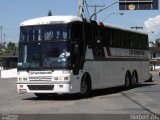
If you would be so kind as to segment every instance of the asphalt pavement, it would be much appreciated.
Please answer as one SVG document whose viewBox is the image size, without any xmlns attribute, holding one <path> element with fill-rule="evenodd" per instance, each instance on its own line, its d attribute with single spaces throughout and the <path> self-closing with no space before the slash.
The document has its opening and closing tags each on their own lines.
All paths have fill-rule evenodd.
<svg viewBox="0 0 160 120">
<path fill-rule="evenodd" d="M 71 120 L 69 119 L 82 120 L 107 120 L 105 119 L 112 120 L 136 120 L 140 119 L 147 120 L 160 120 L 160 78 L 158 81 L 159 75 L 158 77 L 156 72 L 153 75 L 153 82 L 144 82 L 139 85 L 135 88 L 130 90 L 126 90 L 122 87 L 111 88 L 100 90 L 92 91 L 92 92 L 89 98 L 79 99 L 74 95 L 67 95 L 53 96 L 48 98 L 42 99 L 37 98 L 34 94 L 18 94 L 16 90 L 16 78 L 10 79 L 0 79 L 0 119 L 7 120 L 13 119 L 18 120 L 29 120 L 33 119 L 40 120 L 44 119 L 45 120 L 55 120 L 60 119 Z"/>
</svg>

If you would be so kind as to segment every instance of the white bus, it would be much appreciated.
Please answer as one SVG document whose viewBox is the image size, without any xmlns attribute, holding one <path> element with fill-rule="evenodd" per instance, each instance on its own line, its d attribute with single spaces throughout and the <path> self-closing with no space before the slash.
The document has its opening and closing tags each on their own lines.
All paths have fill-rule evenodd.
<svg viewBox="0 0 160 120">
<path fill-rule="evenodd" d="M 17 89 L 19 93 L 33 93 L 39 97 L 45 97 L 52 94 L 74 93 L 78 93 L 84 97 L 88 95 L 91 90 L 100 89 L 124 85 L 127 89 L 131 88 L 135 85 L 142 81 L 146 80 L 150 78 L 149 70 L 148 47 L 148 35 L 145 33 L 133 30 L 111 25 L 100 23 L 93 21 L 88 22 L 79 17 L 73 16 L 46 16 L 48 17 L 43 17 L 29 20 L 25 21 L 20 24 L 19 58 L 18 63 L 18 72 Z"/>
</svg>

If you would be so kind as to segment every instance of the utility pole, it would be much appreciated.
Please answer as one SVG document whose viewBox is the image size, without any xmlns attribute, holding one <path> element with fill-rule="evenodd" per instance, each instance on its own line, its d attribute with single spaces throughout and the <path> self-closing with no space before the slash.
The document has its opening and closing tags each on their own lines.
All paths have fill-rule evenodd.
<svg viewBox="0 0 160 120">
<path fill-rule="evenodd" d="M 2 51 L 2 47 L 3 37 L 2 39 L 3 35 L 2 37 L 3 26 L 0 26 L 1 36 L 1 49 Z M 0 50 L 0 52 L 1 52 L 1 51 Z"/>
<path fill-rule="evenodd" d="M 4 38 L 3 42 L 5 45 L 5 42 L 6 34 L 3 34 Z"/>
<path fill-rule="evenodd" d="M 83 1 L 85 0 L 79 0 L 78 7 L 78 16 L 81 17 L 82 17 L 83 7 Z"/>
<path fill-rule="evenodd" d="M 97 8 L 100 7 L 105 7 L 105 5 L 100 5 L 94 4 L 96 5 L 90 5 L 86 7 L 90 7 L 94 8 L 94 19 L 96 22 L 97 18 Z"/>
<path fill-rule="evenodd" d="M 103 8 L 96 12 L 91 15 L 90 20 L 92 20 L 92 17 L 103 11 L 108 8 L 115 4 L 120 3 L 119 1 L 117 2 L 115 2 L 107 6 L 104 6 Z"/>
</svg>

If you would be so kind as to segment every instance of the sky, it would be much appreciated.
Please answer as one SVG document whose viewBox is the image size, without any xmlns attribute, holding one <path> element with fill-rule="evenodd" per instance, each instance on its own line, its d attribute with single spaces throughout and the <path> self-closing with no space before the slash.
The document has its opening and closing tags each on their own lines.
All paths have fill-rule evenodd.
<svg viewBox="0 0 160 120">
<path fill-rule="evenodd" d="M 14 42 L 18 43 L 19 37 L 19 27 L 20 23 L 26 20 L 39 17 L 47 16 L 49 10 L 51 10 L 53 15 L 78 15 L 78 0 L 1 0 L 0 7 L 0 26 L 3 26 L 3 42 L 4 40 L 4 35 L 5 37 L 5 42 Z M 148 32 L 149 34 L 150 41 L 152 41 L 156 38 L 160 37 L 160 10 L 153 10 L 127 11 L 123 11 L 119 10 L 119 5 L 115 4 L 102 12 L 98 14 L 97 20 L 102 22 L 105 17 L 109 16 L 105 21 L 105 23 L 113 24 L 116 25 L 126 27 L 128 28 L 137 26 L 140 27 L 144 27 L 144 30 Z M 94 5 L 96 4 L 108 6 L 114 2 L 116 2 L 119 0 L 87 0 L 88 5 Z M 94 12 L 94 8 L 89 8 L 89 11 L 90 15 Z M 124 15 L 115 14 L 111 15 L 109 14 L 115 13 L 119 13 L 121 12 L 125 13 L 124 14 Z M 102 8 L 97 8 L 97 10 L 98 10 Z"/>
</svg>

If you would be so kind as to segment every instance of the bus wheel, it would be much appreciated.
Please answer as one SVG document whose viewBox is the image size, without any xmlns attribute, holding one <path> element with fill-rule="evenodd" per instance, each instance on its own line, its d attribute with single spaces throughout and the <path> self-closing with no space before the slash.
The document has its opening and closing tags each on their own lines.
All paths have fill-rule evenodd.
<svg viewBox="0 0 160 120">
<path fill-rule="evenodd" d="M 125 80 L 125 87 L 128 91 L 131 87 L 131 83 L 132 85 L 131 81 L 131 77 L 129 73 L 126 73 Z"/>
<path fill-rule="evenodd" d="M 89 78 L 91 78 L 86 76 L 88 75 L 85 74 L 82 79 L 81 81 L 80 92 L 80 96 L 81 98 L 86 97 L 88 97 L 91 90 L 91 83 L 88 81 L 90 81 Z"/>
<path fill-rule="evenodd" d="M 132 87 L 135 87 L 138 83 L 138 76 L 136 71 L 134 71 L 132 75 L 132 81 L 131 79 L 132 85 Z"/>
</svg>

